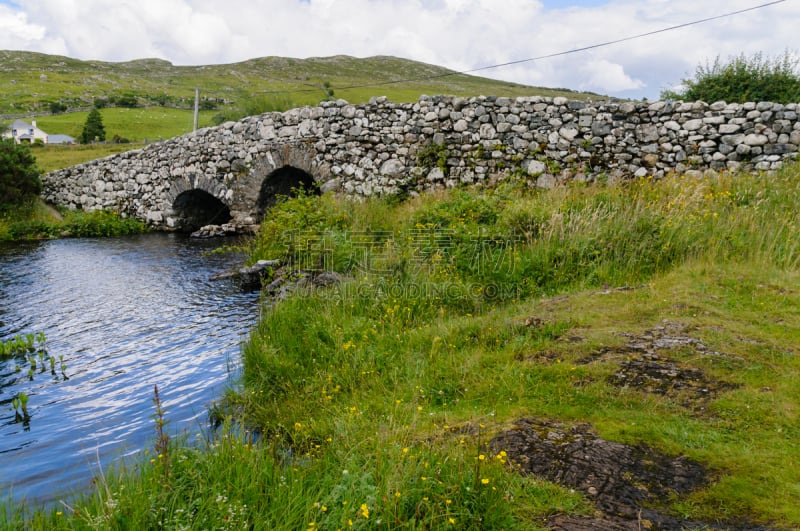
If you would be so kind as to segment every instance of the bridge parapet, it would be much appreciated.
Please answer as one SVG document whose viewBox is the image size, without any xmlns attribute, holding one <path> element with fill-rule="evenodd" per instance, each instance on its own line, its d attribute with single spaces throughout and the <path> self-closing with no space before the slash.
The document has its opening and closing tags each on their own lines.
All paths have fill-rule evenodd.
<svg viewBox="0 0 800 531">
<path fill-rule="evenodd" d="M 181 228 L 186 222 L 177 197 L 195 189 L 207 193 L 228 209 L 233 223 L 248 224 L 256 223 L 273 194 L 289 185 L 270 182 L 274 177 L 306 185 L 310 180 L 322 189 L 361 196 L 413 193 L 436 187 L 483 183 L 508 178 L 522 179 L 532 186 L 548 187 L 567 180 L 620 179 L 649 176 L 660 178 L 669 172 L 688 173 L 737 169 L 774 170 L 799 156 L 800 128 L 797 104 L 701 102 L 580 102 L 562 98 L 423 97 L 416 103 L 393 103 L 382 97 L 358 106 L 341 101 L 251 117 L 56 172 L 43 176 L 45 199 L 56 204 L 89 210 L 109 207 L 162 228 Z"/>
</svg>

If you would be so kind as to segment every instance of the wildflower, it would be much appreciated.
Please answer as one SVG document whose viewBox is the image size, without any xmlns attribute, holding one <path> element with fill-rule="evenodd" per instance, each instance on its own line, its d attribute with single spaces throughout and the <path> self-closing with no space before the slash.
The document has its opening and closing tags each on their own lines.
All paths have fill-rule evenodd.
<svg viewBox="0 0 800 531">
<path fill-rule="evenodd" d="M 445 501 L 446 506 L 447 505 L 451 505 L 452 501 L 453 500 L 447 499 Z"/>
<path fill-rule="evenodd" d="M 485 456 L 484 454 L 480 454 L 478 457 L 478 459 L 482 461 L 485 460 Z"/>
<path fill-rule="evenodd" d="M 450 518 L 449 516 L 448 521 L 451 525 L 455 525 L 455 518 L 454 520 L 451 516 Z"/>
<path fill-rule="evenodd" d="M 409 448 L 405 447 L 402 450 L 403 453 L 406 454 L 409 452 Z"/>
<path fill-rule="evenodd" d="M 360 512 L 362 516 L 366 519 L 370 518 L 369 517 L 369 509 L 366 503 L 362 503 L 360 508 Z"/>
<path fill-rule="evenodd" d="M 395 497 L 397 498 L 401 497 L 401 493 L 398 491 L 395 492 Z"/>
<path fill-rule="evenodd" d="M 488 478 L 482 478 L 481 481 L 482 484 L 485 485 L 489 484 L 490 483 L 490 479 Z"/>
</svg>

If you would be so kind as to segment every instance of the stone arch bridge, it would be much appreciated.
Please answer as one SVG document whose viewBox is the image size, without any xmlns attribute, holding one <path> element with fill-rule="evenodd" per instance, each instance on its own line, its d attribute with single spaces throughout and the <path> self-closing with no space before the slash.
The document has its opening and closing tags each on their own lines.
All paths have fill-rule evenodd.
<svg viewBox="0 0 800 531">
<path fill-rule="evenodd" d="M 670 172 L 699 174 L 707 170 L 735 170 L 746 167 L 769 172 L 798 157 L 800 130 L 797 105 L 765 102 L 738 104 L 694 102 L 582 102 L 562 98 L 422 97 L 417 103 L 393 103 L 382 97 L 357 106 L 342 100 L 282 112 L 254 116 L 45 175 L 43 196 L 50 203 L 83 210 L 113 209 L 165 230 L 193 230 L 203 225 L 228 223 L 239 228 L 253 228 L 277 197 L 297 187 L 360 196 L 412 193 L 430 188 L 487 182 L 510 178 L 527 181 L 531 186 L 548 187 L 567 180 L 619 179 L 648 176 L 661 177 Z"/>
</svg>

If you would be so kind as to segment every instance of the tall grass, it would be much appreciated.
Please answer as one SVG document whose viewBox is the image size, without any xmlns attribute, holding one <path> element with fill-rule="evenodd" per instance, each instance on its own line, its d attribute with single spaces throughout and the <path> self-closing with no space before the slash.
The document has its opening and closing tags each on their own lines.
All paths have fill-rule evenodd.
<svg viewBox="0 0 800 531">
<path fill-rule="evenodd" d="M 800 389 L 800 366 L 795 359 L 800 327 L 797 303 L 800 166 L 772 175 L 722 175 L 644 180 L 617 185 L 569 185 L 546 191 L 528 189 L 524 183 L 507 183 L 493 189 L 445 191 L 401 202 L 376 199 L 358 202 L 328 196 L 291 198 L 271 210 L 250 250 L 253 258 L 281 258 L 295 273 L 333 269 L 345 275 L 343 284 L 325 289 L 301 289 L 285 300 L 268 303 L 244 350 L 243 384 L 213 410 L 223 425 L 207 442 L 170 444 L 168 452 L 153 452 L 135 469 L 109 474 L 94 496 L 76 502 L 60 514 L 27 516 L 32 527 L 122 528 L 427 529 L 531 529 L 549 514 L 591 512 L 588 502 L 576 493 L 516 473 L 502 453 L 489 453 L 487 440 L 522 415 L 592 422 L 603 435 L 616 440 L 645 443 L 703 461 L 716 473 L 710 486 L 684 499 L 664 501 L 674 513 L 690 518 L 767 521 L 792 527 L 800 523 L 798 473 L 785 465 L 798 459 L 796 397 Z M 710 348 L 727 353 L 717 357 L 678 352 L 674 355 L 738 386 L 710 404 L 706 415 L 693 415 L 678 400 L 614 387 L 607 382 L 616 369 L 610 363 L 578 364 L 600 347 L 620 345 L 620 333 L 646 329 L 668 318 L 692 324 Z M 620 286 L 639 288 L 621 291 L 605 289 Z"/>
</svg>

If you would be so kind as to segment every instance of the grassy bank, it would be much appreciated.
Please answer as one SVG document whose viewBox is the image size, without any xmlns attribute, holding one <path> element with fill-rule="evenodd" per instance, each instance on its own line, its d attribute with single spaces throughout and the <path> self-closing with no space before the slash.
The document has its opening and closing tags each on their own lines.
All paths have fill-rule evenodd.
<svg viewBox="0 0 800 531">
<path fill-rule="evenodd" d="M 116 236 L 146 232 L 149 228 L 142 222 L 128 218 L 122 218 L 113 212 L 107 211 L 84 212 L 80 211 L 57 210 L 47 205 L 39 198 L 34 198 L 21 205 L 0 209 L 0 241 L 51 239 L 62 237 L 83 237 Z"/>
<path fill-rule="evenodd" d="M 330 288 L 299 292 L 266 308 L 244 351 L 244 384 L 215 409 L 225 425 L 211 441 L 175 443 L 160 435 L 142 463 L 118 474 L 107 471 L 94 494 L 49 513 L 28 514 L 30 528 L 127 528 L 388 529 L 527 529 L 543 527 L 552 514 L 593 515 L 592 492 L 519 473 L 520 455 L 491 443 L 523 417 L 571 423 L 586 422 L 599 437 L 620 443 L 639 444 L 701 463 L 708 476 L 698 489 L 645 501 L 647 506 L 678 518 L 711 523 L 755 522 L 790 528 L 800 526 L 800 455 L 797 401 L 800 396 L 800 291 L 800 166 L 773 176 L 742 175 L 636 181 L 622 185 L 573 185 L 546 191 L 529 190 L 520 183 L 509 183 L 488 191 L 456 190 L 400 201 L 351 202 L 327 196 L 295 198 L 272 210 L 250 250 L 253 258 L 280 258 L 294 269 L 339 271 L 345 281 Z M 640 358 L 669 368 L 669 381 L 629 377 Z M 12 527 L 24 517 L 23 509 L 5 516 Z"/>
</svg>

